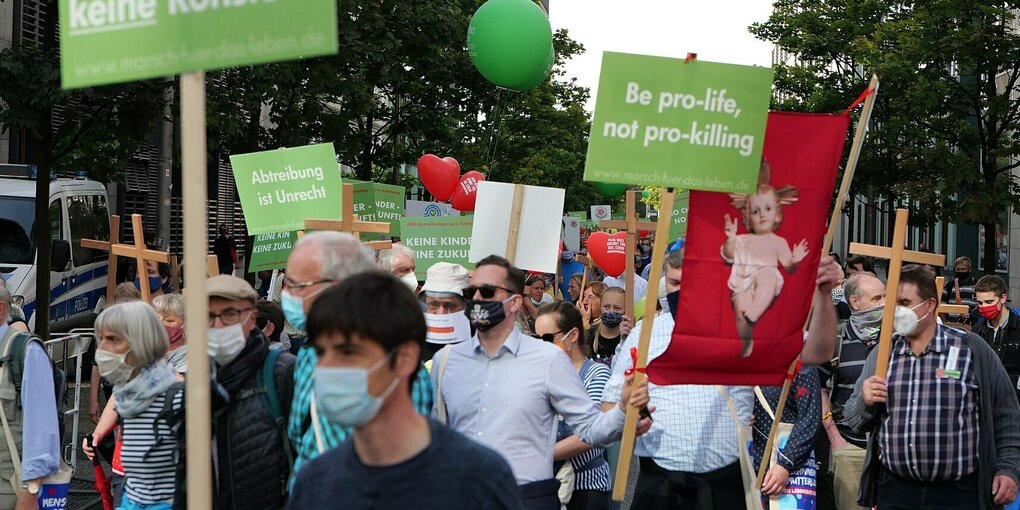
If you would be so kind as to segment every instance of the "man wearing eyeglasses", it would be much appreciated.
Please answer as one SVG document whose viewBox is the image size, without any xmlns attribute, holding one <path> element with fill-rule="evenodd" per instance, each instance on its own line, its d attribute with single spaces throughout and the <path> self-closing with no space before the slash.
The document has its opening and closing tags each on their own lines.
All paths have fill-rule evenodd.
<svg viewBox="0 0 1020 510">
<path fill-rule="evenodd" d="M 462 265 L 445 262 L 437 262 L 428 269 L 426 280 L 421 290 L 425 306 L 425 319 L 427 328 L 426 341 L 422 354 L 422 359 L 428 361 L 440 349 L 446 345 L 462 342 L 473 336 L 464 311 L 467 305 L 462 291 L 467 287 L 469 278 L 468 272 Z"/>
<path fill-rule="evenodd" d="M 244 280 L 230 275 L 218 275 L 206 281 L 209 299 L 208 352 L 215 366 L 215 384 L 219 386 L 217 393 L 230 395 L 227 402 L 214 403 L 213 415 L 214 463 L 216 475 L 214 508 L 253 508 L 276 509 L 285 507 L 286 482 L 290 471 L 289 446 L 284 425 L 293 393 L 295 356 L 279 351 L 270 351 L 268 341 L 257 326 L 257 294 L 254 288 Z M 275 409 L 268 403 L 275 399 L 278 404 Z M 271 372 L 273 381 L 262 380 Z M 272 398 L 266 392 L 274 392 Z"/>
<path fill-rule="evenodd" d="M 322 231 L 305 234 L 295 245 L 289 257 L 281 303 L 287 321 L 300 330 L 305 330 L 308 315 L 317 298 L 327 289 L 335 285 L 343 285 L 343 281 L 353 275 L 377 270 L 373 252 L 364 246 L 357 238 L 345 233 Z M 329 421 L 314 401 L 315 368 L 319 359 L 310 343 L 299 349 L 294 372 L 294 398 L 289 410 L 287 434 L 295 451 L 292 474 L 296 474 L 305 464 L 325 451 L 342 444 L 351 433 L 350 428 Z M 432 409 L 432 387 L 426 371 L 422 366 L 411 386 L 411 397 L 416 409 L 424 415 Z M 387 310 L 378 310 L 378 320 L 386 320 Z M 337 314 L 348 313 L 348 310 L 334 310 Z"/>
<path fill-rule="evenodd" d="M 435 355 L 432 372 L 433 382 L 437 389 L 433 416 L 462 434 L 496 450 L 509 462 L 529 510 L 557 510 L 561 507 L 557 495 L 560 484 L 553 476 L 553 457 L 556 432 L 554 421 L 560 414 L 580 438 L 593 446 L 606 447 L 621 437 L 626 417 L 621 405 L 603 414 L 587 394 L 571 362 L 559 347 L 524 335 L 514 327 L 513 315 L 523 306 L 524 273 L 502 257 L 490 256 L 478 262 L 469 286 L 464 289 L 468 318 L 478 334 L 469 341 L 457 344 Z M 619 401 L 640 408 L 648 402 L 647 385 L 643 384 L 631 397 L 629 384 L 623 387 Z M 637 426 L 639 435 L 650 427 L 650 420 L 642 419 Z"/>
</svg>

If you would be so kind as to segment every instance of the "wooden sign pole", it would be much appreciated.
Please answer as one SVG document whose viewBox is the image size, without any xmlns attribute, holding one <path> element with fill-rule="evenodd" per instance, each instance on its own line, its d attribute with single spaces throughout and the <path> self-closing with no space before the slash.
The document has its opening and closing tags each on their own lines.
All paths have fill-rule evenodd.
<svg viewBox="0 0 1020 510">
<path fill-rule="evenodd" d="M 208 295 L 205 285 L 205 269 L 197 262 L 208 255 L 208 226 L 207 211 L 205 77 L 204 71 L 184 73 L 180 76 L 182 143 L 182 171 L 184 210 L 184 243 L 185 279 L 189 286 L 188 297 L 185 301 L 185 322 L 194 325 L 208 324 Z M 186 379 L 186 407 L 187 447 L 189 459 L 187 463 L 187 508 L 194 510 L 210 510 L 212 497 L 211 413 L 209 357 L 202 355 L 188 357 L 189 375 Z M 206 327 L 189 328 L 188 337 L 189 351 L 193 353 L 207 353 Z M 213 275 L 219 273 L 217 264 L 216 271 L 209 271 Z"/>
<path fill-rule="evenodd" d="M 638 299 L 634 294 L 634 276 L 635 272 L 634 263 L 635 248 L 638 243 L 638 230 L 653 230 L 657 228 L 657 224 L 652 222 L 639 222 L 637 217 L 636 204 L 639 190 L 628 190 L 626 194 L 626 214 L 625 221 L 602 220 L 598 223 L 599 227 L 620 229 L 626 231 L 625 251 L 626 263 L 624 276 L 627 299 L 625 299 L 625 315 L 634 319 L 633 303 Z M 665 236 L 668 241 L 668 232 Z"/>
<path fill-rule="evenodd" d="M 634 366 L 634 377 L 632 382 L 631 391 L 635 391 L 646 376 L 643 369 L 646 365 L 658 298 L 659 279 L 669 240 L 668 236 L 674 200 L 674 192 L 671 187 L 662 192 L 660 213 L 656 227 L 656 237 L 647 290 L 643 323 L 637 349 L 637 359 Z M 616 501 L 622 501 L 625 495 L 636 436 L 636 428 L 639 417 L 639 410 L 631 406 L 626 402 L 617 402 L 621 409 L 625 409 L 626 416 L 612 497 Z"/>
<path fill-rule="evenodd" d="M 582 273 L 582 278 L 580 291 L 583 297 L 584 288 L 588 282 L 589 274 L 591 270 L 593 262 L 590 257 L 581 255 L 577 255 L 574 259 L 585 264 L 585 268 Z M 578 297 L 578 304 L 581 300 L 581 297 Z"/>
<path fill-rule="evenodd" d="M 170 264 L 171 260 L 169 253 L 156 250 L 150 250 L 146 248 L 144 242 L 142 217 L 138 214 L 132 214 L 132 226 L 134 241 L 132 245 L 122 244 L 115 242 L 103 241 L 88 239 L 81 239 L 81 246 L 85 248 L 108 251 L 111 266 L 108 271 L 108 280 L 107 299 L 108 304 L 113 304 L 113 293 L 116 285 L 115 280 L 117 256 L 130 257 L 135 259 L 141 290 L 142 300 L 151 304 L 152 298 L 147 279 L 147 261 L 153 261 Z M 119 217 L 114 216 L 113 224 L 119 229 Z M 111 231 L 111 240 L 119 238 L 119 235 Z"/>
<path fill-rule="evenodd" d="M 827 256 L 831 249 L 831 244 L 839 227 L 842 216 L 841 212 L 844 206 L 856 169 L 880 84 L 878 77 L 873 74 L 868 87 L 872 92 L 865 100 L 856 128 L 847 163 L 830 218 L 827 233 L 824 238 L 822 248 L 819 253 L 819 258 Z M 796 375 L 796 368 L 797 360 L 790 364 L 787 378 L 782 388 L 775 415 L 766 444 L 764 452 L 771 452 L 778 433 L 778 426 L 782 418 L 792 381 L 790 374 Z M 760 488 L 763 482 L 768 463 L 763 461 L 759 467 L 756 486 Z M 811 314 L 809 313 L 804 325 L 804 331 L 808 330 Z"/>
<path fill-rule="evenodd" d="M 514 193 L 511 212 L 505 256 L 511 264 L 515 263 L 518 242 L 519 238 L 521 214 L 523 206 L 524 193 L 525 189 L 523 185 L 517 184 L 514 187 Z"/>
<path fill-rule="evenodd" d="M 117 284 L 116 278 L 117 272 L 118 256 L 109 246 L 119 244 L 120 222 L 120 215 L 111 215 L 111 229 L 108 241 L 85 239 L 81 239 L 81 246 L 87 248 L 102 250 L 108 252 L 108 270 L 106 300 L 106 306 L 112 305 L 114 301 L 115 288 Z"/>
</svg>

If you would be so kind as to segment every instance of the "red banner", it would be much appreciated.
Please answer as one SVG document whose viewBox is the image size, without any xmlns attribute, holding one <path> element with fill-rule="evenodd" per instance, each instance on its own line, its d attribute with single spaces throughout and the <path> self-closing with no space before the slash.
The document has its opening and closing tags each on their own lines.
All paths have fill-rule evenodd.
<svg viewBox="0 0 1020 510">
<path fill-rule="evenodd" d="M 749 195 L 691 191 L 682 283 L 674 333 L 669 349 L 648 366 L 649 379 L 656 384 L 780 385 L 791 362 L 799 355 L 803 345 L 803 327 L 811 305 L 821 249 L 849 119 L 848 115 L 818 115 L 771 112 L 768 117 L 761 170 L 756 190 Z"/>
</svg>

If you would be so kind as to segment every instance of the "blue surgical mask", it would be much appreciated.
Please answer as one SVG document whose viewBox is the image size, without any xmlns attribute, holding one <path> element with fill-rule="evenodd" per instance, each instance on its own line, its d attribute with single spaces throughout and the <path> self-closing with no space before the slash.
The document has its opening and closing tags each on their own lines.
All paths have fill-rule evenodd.
<svg viewBox="0 0 1020 510">
<path fill-rule="evenodd" d="M 386 399 L 398 386 L 401 380 L 397 377 L 379 397 L 372 396 L 368 390 L 368 376 L 382 366 L 391 357 L 392 351 L 369 368 L 315 367 L 315 389 L 316 405 L 329 421 L 345 427 L 360 427 L 375 418 Z"/>
<path fill-rule="evenodd" d="M 155 292 L 161 288 L 163 284 L 161 276 L 149 276 L 148 281 L 150 293 Z M 140 279 L 137 276 L 134 283 L 137 289 L 142 290 Z"/>
<path fill-rule="evenodd" d="M 281 307 L 287 321 L 296 329 L 301 331 L 305 331 L 307 318 L 303 309 L 303 298 L 295 296 L 284 290 L 281 294 Z"/>
</svg>

